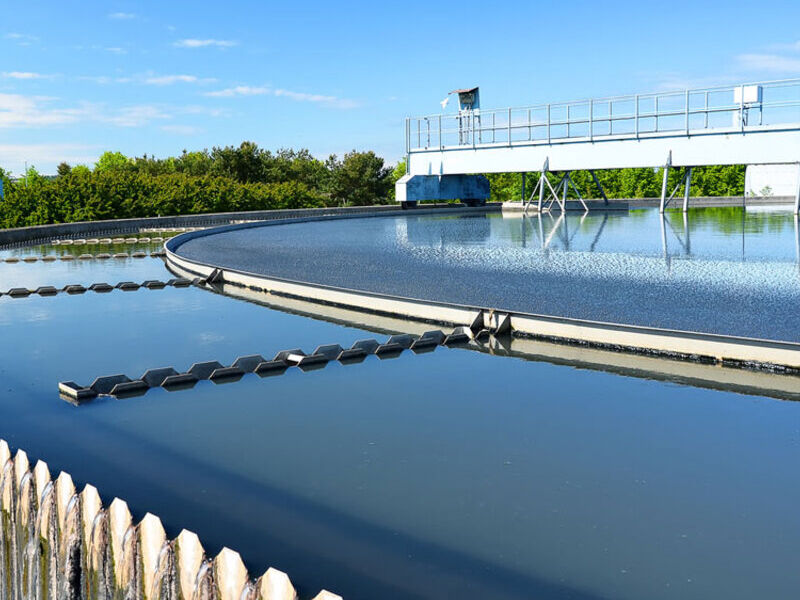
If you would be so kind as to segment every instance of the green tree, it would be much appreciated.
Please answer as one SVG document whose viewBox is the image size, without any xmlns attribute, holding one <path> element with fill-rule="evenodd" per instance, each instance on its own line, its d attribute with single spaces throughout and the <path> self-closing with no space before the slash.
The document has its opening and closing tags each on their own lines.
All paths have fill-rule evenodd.
<svg viewBox="0 0 800 600">
<path fill-rule="evenodd" d="M 81 164 L 74 166 L 71 170 L 71 175 L 86 175 L 91 173 L 91 169 L 88 166 Z"/>
<path fill-rule="evenodd" d="M 214 147 L 211 154 L 213 162 L 212 170 L 213 174 L 231 178 L 242 183 L 264 182 L 264 170 L 263 151 L 254 142 L 244 141 L 238 148 L 230 146 L 224 148 Z"/>
<path fill-rule="evenodd" d="M 384 160 L 371 151 L 365 152 L 358 152 L 354 151 L 346 154 L 341 161 L 333 154 L 328 160 L 327 164 L 330 171 L 329 191 L 332 198 L 343 203 L 360 206 L 389 203 L 389 192 L 392 183 L 390 176 L 392 170 L 385 166 Z"/>
<path fill-rule="evenodd" d="M 65 162 L 60 162 L 57 167 L 57 173 L 59 177 L 63 177 L 69 175 L 72 169 L 70 165 Z"/>
<path fill-rule="evenodd" d="M 99 158 L 95 165 L 95 172 L 131 170 L 132 166 L 132 161 L 120 152 L 105 151 Z"/>
</svg>

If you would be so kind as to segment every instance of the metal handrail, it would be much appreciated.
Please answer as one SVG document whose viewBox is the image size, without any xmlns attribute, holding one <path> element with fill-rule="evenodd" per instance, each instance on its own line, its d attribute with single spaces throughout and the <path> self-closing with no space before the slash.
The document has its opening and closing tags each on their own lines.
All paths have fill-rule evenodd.
<svg viewBox="0 0 800 600">
<path fill-rule="evenodd" d="M 731 129 L 752 130 L 759 127 L 769 127 L 776 124 L 763 124 L 765 111 L 800 107 L 800 78 L 727 86 L 722 86 L 676 91 L 619 96 L 509 108 L 472 111 L 468 113 L 442 114 L 408 118 L 406 122 L 406 152 L 436 148 L 471 146 L 550 143 L 551 139 L 555 140 L 628 136 L 685 130 L 687 135 L 698 130 Z M 761 86 L 764 97 L 758 103 L 740 103 L 734 101 L 733 94 L 736 89 L 754 85 Z M 769 99 L 768 94 L 775 89 L 797 87 L 797 99 Z M 709 118 L 726 113 L 735 116 L 730 125 L 720 126 Z M 709 104 L 709 95 L 731 92 L 731 103 L 721 103 L 715 97 L 713 106 Z M 613 132 L 614 123 L 632 122 L 634 131 Z M 527 139 L 513 139 L 513 134 L 521 130 L 528 130 Z M 797 117 L 779 122 L 800 126 L 800 110 Z M 533 133 L 546 128 L 546 139 L 535 139 Z M 448 144 L 447 135 L 458 134 L 458 144 Z M 671 123 L 665 127 L 664 120 L 673 120 L 683 116 L 682 124 Z M 751 112 L 756 115 L 757 124 L 746 123 Z M 631 103 L 633 111 L 613 112 Z M 671 106 L 664 110 L 658 106 L 668 100 Z M 675 100 L 682 100 L 682 106 L 675 107 Z M 699 127 L 695 121 L 698 116 L 703 118 Z M 544 113 L 543 118 L 537 118 L 536 112 Z M 702 104 L 698 106 L 691 106 L 699 100 Z M 559 110 L 567 116 L 561 117 Z M 567 129 L 564 134 L 559 128 Z"/>
</svg>

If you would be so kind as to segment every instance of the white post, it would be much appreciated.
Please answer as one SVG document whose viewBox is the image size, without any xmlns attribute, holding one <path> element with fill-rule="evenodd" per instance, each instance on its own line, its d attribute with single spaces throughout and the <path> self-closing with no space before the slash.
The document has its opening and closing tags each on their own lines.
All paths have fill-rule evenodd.
<svg viewBox="0 0 800 600">
<path fill-rule="evenodd" d="M 685 214 L 688 210 L 691 184 L 692 171 L 692 167 L 688 167 L 685 175 L 684 186 L 684 194 L 683 211 Z"/>
</svg>

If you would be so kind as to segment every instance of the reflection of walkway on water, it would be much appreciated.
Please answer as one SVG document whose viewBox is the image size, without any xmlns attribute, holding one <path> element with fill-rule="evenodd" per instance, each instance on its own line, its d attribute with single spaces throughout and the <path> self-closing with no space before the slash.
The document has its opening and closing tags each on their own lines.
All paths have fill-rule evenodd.
<svg viewBox="0 0 800 600">
<path fill-rule="evenodd" d="M 571 243 L 586 219 L 588 212 L 582 213 L 578 225 L 570 235 L 568 221 L 563 211 L 556 218 L 549 212 L 532 215 L 523 214 L 521 220 L 521 243 L 523 247 L 527 247 L 527 237 L 528 229 L 532 230 L 539 241 L 542 251 L 548 250 L 556 236 L 561 242 L 561 250 L 570 251 Z M 609 218 L 609 214 L 605 213 L 589 247 L 590 253 L 594 251 Z M 536 226 L 531 222 L 536 219 Z M 545 225 L 545 218 L 549 221 Z"/>
<path fill-rule="evenodd" d="M 678 232 L 669 217 L 667 213 L 663 214 L 660 220 L 660 225 L 663 256 L 668 269 L 671 267 L 671 256 L 669 252 L 669 248 L 667 232 L 668 227 L 682 250 L 681 254 L 687 257 L 692 257 L 691 244 L 691 235 L 689 225 L 689 216 L 688 212 L 683 212 L 682 216 L 683 234 Z M 795 251 L 795 260 L 800 272 L 800 215 L 793 215 Z M 745 211 L 742 212 L 741 241 L 741 261 L 746 262 L 745 248 L 746 232 Z"/>
</svg>

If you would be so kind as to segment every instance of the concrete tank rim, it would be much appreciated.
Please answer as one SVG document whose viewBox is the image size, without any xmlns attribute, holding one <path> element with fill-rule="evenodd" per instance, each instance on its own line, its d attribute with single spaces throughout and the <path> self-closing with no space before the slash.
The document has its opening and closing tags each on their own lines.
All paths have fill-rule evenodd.
<svg viewBox="0 0 800 600">
<path fill-rule="evenodd" d="M 379 214 L 339 215 L 318 215 L 288 219 L 281 219 L 208 228 L 201 231 L 187 232 L 174 237 L 164 243 L 166 265 L 183 268 L 176 262 L 180 261 L 208 269 L 217 269 L 223 273 L 227 272 L 260 280 L 266 283 L 271 281 L 299 286 L 314 290 L 352 294 L 377 300 L 398 301 L 416 304 L 421 308 L 430 307 L 468 311 L 507 314 L 513 317 L 543 320 L 551 322 L 613 330 L 626 330 L 643 334 L 664 335 L 687 339 L 693 338 L 724 343 L 742 344 L 785 349 L 800 352 L 800 342 L 721 334 L 705 332 L 652 327 L 632 324 L 601 321 L 519 311 L 493 307 L 437 301 L 323 284 L 296 279 L 291 279 L 222 266 L 185 257 L 178 252 L 179 247 L 189 240 L 237 230 L 286 224 L 366 218 L 409 216 L 407 211 L 398 210 Z M 493 205 L 481 208 L 461 208 L 450 210 L 447 214 L 476 214 L 497 211 Z M 435 212 L 422 209 L 410 214 L 431 214 Z M 443 209 L 437 209 L 435 213 L 441 213 Z M 313 301 L 313 296 L 306 297 Z"/>
</svg>

